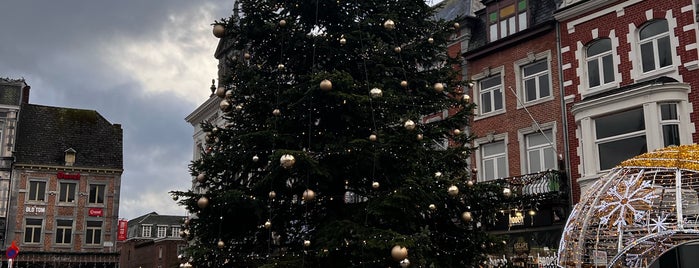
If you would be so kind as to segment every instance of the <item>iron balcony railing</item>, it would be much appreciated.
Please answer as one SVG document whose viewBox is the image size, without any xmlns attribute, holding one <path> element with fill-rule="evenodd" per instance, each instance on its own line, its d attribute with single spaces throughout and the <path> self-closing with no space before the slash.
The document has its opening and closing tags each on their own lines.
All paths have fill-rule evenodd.
<svg viewBox="0 0 699 268">
<path fill-rule="evenodd" d="M 539 199 L 542 199 L 546 197 L 555 198 L 557 197 L 564 201 L 564 197 L 568 192 L 567 180 L 565 172 L 557 170 L 549 170 L 541 172 L 509 177 L 488 181 L 484 183 L 494 183 L 510 190 L 513 197 L 520 197 L 535 196 Z"/>
</svg>

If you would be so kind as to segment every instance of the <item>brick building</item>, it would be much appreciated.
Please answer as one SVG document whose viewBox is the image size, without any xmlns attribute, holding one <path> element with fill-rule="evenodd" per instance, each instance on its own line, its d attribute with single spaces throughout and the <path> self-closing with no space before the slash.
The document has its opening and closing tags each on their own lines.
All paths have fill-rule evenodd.
<svg viewBox="0 0 699 268">
<path fill-rule="evenodd" d="M 78 109 L 44 106 L 25 103 L 21 106 L 17 130 L 17 141 L 15 147 L 15 161 L 12 176 L 10 206 L 8 218 L 16 219 L 7 225 L 7 242 L 15 241 L 21 250 L 15 262 L 18 267 L 77 267 L 81 266 L 118 267 L 118 255 L 115 245 L 116 240 L 121 176 L 123 169 L 122 127 L 118 124 L 112 124 L 95 111 Z"/>
<path fill-rule="evenodd" d="M 567 178 L 563 159 L 566 151 L 565 134 L 559 77 L 556 23 L 553 16 L 558 4 L 555 0 L 530 1 L 522 0 L 481 0 L 485 6 L 466 22 L 471 29 L 471 38 L 464 55 L 466 62 L 466 78 L 471 86 L 469 90 L 473 101 L 477 106 L 470 130 L 475 134 L 473 165 L 476 169 L 477 181 L 481 183 L 502 183 L 511 190 L 512 195 L 494 225 L 487 227 L 495 234 L 503 234 L 507 242 L 506 258 L 491 259 L 491 265 L 505 261 L 518 267 L 544 264 L 553 260 L 570 205 Z"/>
<path fill-rule="evenodd" d="M 179 256 L 183 251 L 187 243 L 180 235 L 181 227 L 184 217 L 182 216 L 160 215 L 155 212 L 152 212 L 128 221 L 128 237 L 124 242 L 119 242 L 121 255 L 119 262 L 121 268 L 139 268 L 143 267 L 162 268 L 168 268 L 177 267 L 181 264 Z"/>
<path fill-rule="evenodd" d="M 565 108 L 567 112 L 571 167 L 571 175 L 583 193 L 595 181 L 622 160 L 647 152 L 672 145 L 696 143 L 699 139 L 694 122 L 699 121 L 698 108 L 699 64 L 697 46 L 697 12 L 694 1 L 688 0 L 666 1 L 635 0 L 621 1 L 602 1 L 596 0 L 580 1 L 566 0 L 555 15 L 560 24 L 562 80 L 565 92 Z M 579 195 L 576 191 L 576 203 Z"/>
</svg>

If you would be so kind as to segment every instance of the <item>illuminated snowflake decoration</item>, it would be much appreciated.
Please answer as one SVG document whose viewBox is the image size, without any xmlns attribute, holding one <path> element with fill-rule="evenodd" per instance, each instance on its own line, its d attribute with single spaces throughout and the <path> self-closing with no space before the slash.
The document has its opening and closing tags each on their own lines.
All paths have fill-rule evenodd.
<svg viewBox="0 0 699 268">
<path fill-rule="evenodd" d="M 645 216 L 645 211 L 649 210 L 654 199 L 659 196 L 653 194 L 653 190 L 651 186 L 651 181 L 641 179 L 643 173 L 639 173 L 638 175 L 630 177 L 622 182 L 623 183 L 610 188 L 599 205 L 594 208 L 603 215 L 600 219 L 600 224 L 604 225 L 621 226 L 625 226 L 641 220 Z"/>
<path fill-rule="evenodd" d="M 659 215 L 655 219 L 651 219 L 651 223 L 649 224 L 650 230 L 651 233 L 655 232 L 656 233 L 662 232 L 668 230 L 668 225 L 667 221 L 668 217 L 668 214 L 664 213 L 663 213 Z"/>
</svg>

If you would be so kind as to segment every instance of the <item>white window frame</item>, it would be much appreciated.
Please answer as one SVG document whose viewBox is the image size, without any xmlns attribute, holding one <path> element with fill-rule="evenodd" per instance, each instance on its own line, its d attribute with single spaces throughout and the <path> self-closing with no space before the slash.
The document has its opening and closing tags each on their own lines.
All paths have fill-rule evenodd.
<svg viewBox="0 0 699 268">
<path fill-rule="evenodd" d="M 152 237 L 152 225 L 148 224 L 145 224 L 141 226 L 141 237 Z"/>
<path fill-rule="evenodd" d="M 477 81 L 473 87 L 473 96 L 472 101 L 479 107 L 476 107 L 474 118 L 475 121 L 497 115 L 505 113 L 507 109 L 506 96 L 504 89 L 504 84 L 506 77 L 504 70 L 504 66 L 499 66 L 494 68 L 488 68 L 484 69 L 481 73 L 474 74 L 470 80 Z M 500 89 L 502 93 L 502 100 L 503 108 L 499 110 L 494 110 L 487 113 L 482 113 L 481 106 L 481 80 L 489 78 L 497 75 L 499 75 L 501 80 Z"/>
<path fill-rule="evenodd" d="M 547 145 L 535 147 L 538 149 L 552 148 L 554 153 L 554 167 L 551 169 L 559 169 L 558 156 L 556 155 L 557 149 L 557 142 L 556 138 L 557 132 L 557 125 L 555 121 L 538 124 L 540 126 L 533 125 L 529 127 L 518 130 L 518 138 L 520 153 L 520 168 L 521 174 L 531 174 L 539 171 L 531 171 L 528 153 L 529 152 L 528 147 L 527 136 L 531 134 L 538 133 L 542 133 L 539 131 L 550 131 L 551 135 L 550 139 L 551 145 Z"/>
<path fill-rule="evenodd" d="M 646 73 L 651 73 L 661 71 L 664 69 L 672 68 L 674 64 L 673 62 L 672 53 L 670 53 L 670 57 L 671 63 L 666 66 L 659 66 L 660 62 L 659 57 L 660 48 L 658 42 L 661 38 L 668 38 L 669 46 L 667 49 L 672 50 L 670 31 L 671 29 L 668 20 L 652 20 L 645 23 L 638 29 L 638 35 L 639 41 L 638 41 L 640 65 L 641 65 L 641 72 Z M 642 30 L 652 24 L 660 23 L 663 21 L 668 25 L 668 31 L 663 33 L 657 34 L 653 36 L 648 37 L 645 39 L 641 40 L 640 34 Z M 646 71 L 643 70 L 643 59 L 642 55 L 643 53 L 642 46 L 647 43 L 651 43 L 652 47 L 653 56 L 654 64 L 653 69 Z"/>
<path fill-rule="evenodd" d="M 594 124 L 594 118 L 604 115 L 622 111 L 641 106 L 644 110 L 645 132 L 648 151 L 656 150 L 664 147 L 660 125 L 660 117 L 659 104 L 670 102 L 677 103 L 677 109 L 679 121 L 680 144 L 692 143 L 692 133 L 696 132 L 694 123 L 688 121 L 691 105 L 688 100 L 688 94 L 691 88 L 689 84 L 679 83 L 670 83 L 657 85 L 650 84 L 642 87 L 628 90 L 620 94 L 616 94 L 574 104 L 571 110 L 577 126 L 576 133 L 578 140 L 578 156 L 580 160 L 579 168 L 580 176 L 578 180 L 582 194 L 596 180 L 607 172 L 607 170 L 600 170 L 598 150 L 596 143 Z"/>
<path fill-rule="evenodd" d="M 44 219 L 26 218 L 25 219 L 23 223 L 24 223 L 24 235 L 22 238 L 23 243 L 26 244 L 38 244 L 42 243 L 44 234 Z M 29 220 L 37 220 L 41 221 L 41 224 L 37 225 L 31 225 L 27 224 L 28 219 Z M 26 240 L 28 235 L 27 230 L 30 226 L 31 228 L 31 241 L 27 242 Z M 35 241 L 36 237 L 34 236 L 34 232 L 35 228 L 39 230 L 39 234 L 38 241 Z"/>
<path fill-rule="evenodd" d="M 586 69 L 586 73 L 585 80 L 591 90 L 594 90 L 596 88 L 604 88 L 611 84 L 615 82 L 615 78 L 608 82 L 605 81 L 605 70 L 604 59 L 608 57 L 612 59 L 612 65 L 608 67 L 612 69 L 612 73 L 613 75 L 615 70 L 614 55 L 615 47 L 610 38 L 600 38 L 591 42 L 585 46 L 585 58 L 584 65 Z M 596 55 L 590 56 L 588 54 L 588 50 L 594 44 L 602 41 L 603 40 L 609 40 L 610 44 L 610 48 L 609 50 Z M 599 78 L 599 85 L 592 86 L 590 83 L 590 76 L 589 63 L 593 61 L 596 62 L 598 67 L 597 74 Z"/>
<path fill-rule="evenodd" d="M 99 221 L 87 220 L 85 224 L 86 228 L 85 235 L 86 236 L 84 240 L 86 245 L 100 245 L 102 240 L 102 228 L 103 222 Z M 101 226 L 89 226 L 90 221 L 91 222 L 99 222 Z M 89 237 L 93 239 L 90 242 L 87 238 Z"/>
<path fill-rule="evenodd" d="M 179 235 L 179 233 L 181 229 L 179 226 L 171 226 L 170 231 L 171 229 L 171 237 L 178 237 Z"/>
<path fill-rule="evenodd" d="M 631 77 L 634 81 L 639 82 L 648 81 L 663 76 L 671 77 L 678 81 L 683 81 L 681 76 L 677 67 L 682 62 L 678 54 L 676 48 L 681 47 L 678 37 L 675 34 L 675 29 L 678 27 L 677 20 L 673 15 L 672 10 L 666 10 L 664 19 L 668 25 L 668 34 L 670 42 L 670 52 L 672 63 L 665 67 L 647 72 L 643 72 L 640 44 L 640 29 L 647 25 L 644 23 L 638 27 L 634 24 L 629 24 L 629 28 L 627 40 L 629 40 L 631 51 L 628 53 L 632 63 Z M 696 64 L 692 64 L 691 68 L 695 68 Z M 650 22 L 653 20 L 646 21 L 646 23 Z"/>
<path fill-rule="evenodd" d="M 663 130 L 665 126 L 677 126 L 678 131 L 679 133 L 679 129 L 682 122 L 682 117 L 679 112 L 678 103 L 676 102 L 663 102 L 658 104 L 659 109 L 658 110 L 658 116 L 660 123 L 660 135 L 662 139 L 663 145 L 664 146 L 671 146 L 665 144 L 665 139 Z M 664 106 L 665 105 L 673 105 L 675 109 L 676 115 L 677 118 L 669 119 L 663 119 L 662 114 L 662 106 Z M 681 140 L 681 136 L 680 134 L 680 138 Z M 680 144 L 675 144 L 678 145 Z"/>
<path fill-rule="evenodd" d="M 577 48 L 575 52 L 575 55 L 578 60 L 578 66 L 576 70 L 579 77 L 578 92 L 583 99 L 591 95 L 613 89 L 619 87 L 619 84 L 622 79 L 622 75 L 618 69 L 618 65 L 621 60 L 616 49 L 619 47 L 619 39 L 616 35 L 615 30 L 611 29 L 607 37 L 598 37 L 609 39 L 611 42 L 612 63 L 614 78 L 613 82 L 603 83 L 603 76 L 599 86 L 591 87 L 589 83 L 587 61 L 588 60 L 587 51 L 588 46 L 594 42 L 594 41 L 584 44 L 578 40 L 577 44 Z M 596 37 L 596 34 L 592 35 Z"/>
<path fill-rule="evenodd" d="M 509 145 L 507 133 L 495 134 L 491 133 L 483 137 L 475 139 L 474 141 L 476 160 L 476 166 L 478 171 L 477 178 L 478 182 L 493 180 L 510 176 L 509 175 L 509 159 L 507 146 Z M 506 174 L 502 174 L 502 177 L 499 173 L 495 178 L 485 178 L 483 154 L 483 150 L 481 146 L 494 142 L 503 142 L 505 147 L 504 158 L 505 156 L 505 170 Z"/>
<path fill-rule="evenodd" d="M 167 237 L 167 232 L 168 226 L 162 225 L 158 225 L 156 231 L 156 237 L 161 238 Z"/>
<path fill-rule="evenodd" d="M 520 109 L 538 104 L 544 102 L 550 101 L 554 99 L 554 93 L 553 79 L 551 69 L 551 51 L 547 50 L 536 54 L 530 54 L 525 58 L 520 59 L 514 62 L 513 64 L 517 90 L 516 90 L 518 97 L 522 101 L 517 101 L 517 109 Z M 524 67 L 544 60 L 546 61 L 549 87 L 549 96 L 544 97 L 540 97 L 531 101 L 527 101 L 525 94 L 524 71 Z M 537 94 L 541 95 L 538 86 L 538 81 L 537 83 Z"/>
<path fill-rule="evenodd" d="M 63 225 L 59 225 L 58 222 L 60 220 L 62 221 L 66 219 L 57 219 L 56 222 L 56 230 L 54 235 L 55 237 L 54 242 L 58 245 L 70 245 L 72 242 L 72 237 L 74 234 L 73 230 L 75 229 L 73 227 L 74 221 L 69 219 L 67 220 L 71 222 L 69 226 Z M 61 241 L 55 241 L 59 239 L 59 229 L 62 229 L 62 234 Z M 70 231 L 70 234 L 66 235 L 66 231 Z M 65 242 L 67 238 L 68 242 Z"/>
<path fill-rule="evenodd" d="M 28 202 L 46 202 L 46 198 L 48 183 L 44 180 L 30 179 L 27 186 L 27 191 L 26 193 Z M 37 189 L 36 190 L 35 196 L 31 196 L 32 190 L 32 185 L 36 185 Z M 40 186 L 39 188 L 40 183 L 44 185 L 44 189 L 43 193 L 39 193 Z"/>
</svg>

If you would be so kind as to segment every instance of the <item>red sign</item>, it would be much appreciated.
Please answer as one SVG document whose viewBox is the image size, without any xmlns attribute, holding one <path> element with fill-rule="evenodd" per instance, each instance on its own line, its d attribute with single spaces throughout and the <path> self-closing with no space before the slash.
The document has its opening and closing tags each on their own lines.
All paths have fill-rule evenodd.
<svg viewBox="0 0 699 268">
<path fill-rule="evenodd" d="M 76 180 L 80 180 L 80 173 L 72 174 L 68 174 L 61 171 L 60 170 L 57 174 L 57 179 L 65 179 Z"/>
<path fill-rule="evenodd" d="M 127 234 L 128 222 L 125 220 L 121 220 L 121 218 L 118 222 L 118 229 L 117 240 L 119 241 L 123 241 L 127 239 Z"/>
<path fill-rule="evenodd" d="M 103 215 L 103 209 L 101 208 L 89 208 L 88 213 L 89 216 L 96 217 L 102 217 Z"/>
<path fill-rule="evenodd" d="M 19 249 L 15 242 L 16 241 L 12 241 L 11 246 L 7 248 L 6 253 L 6 257 L 7 255 L 8 259 L 12 259 L 16 258 L 19 252 Z"/>
</svg>

